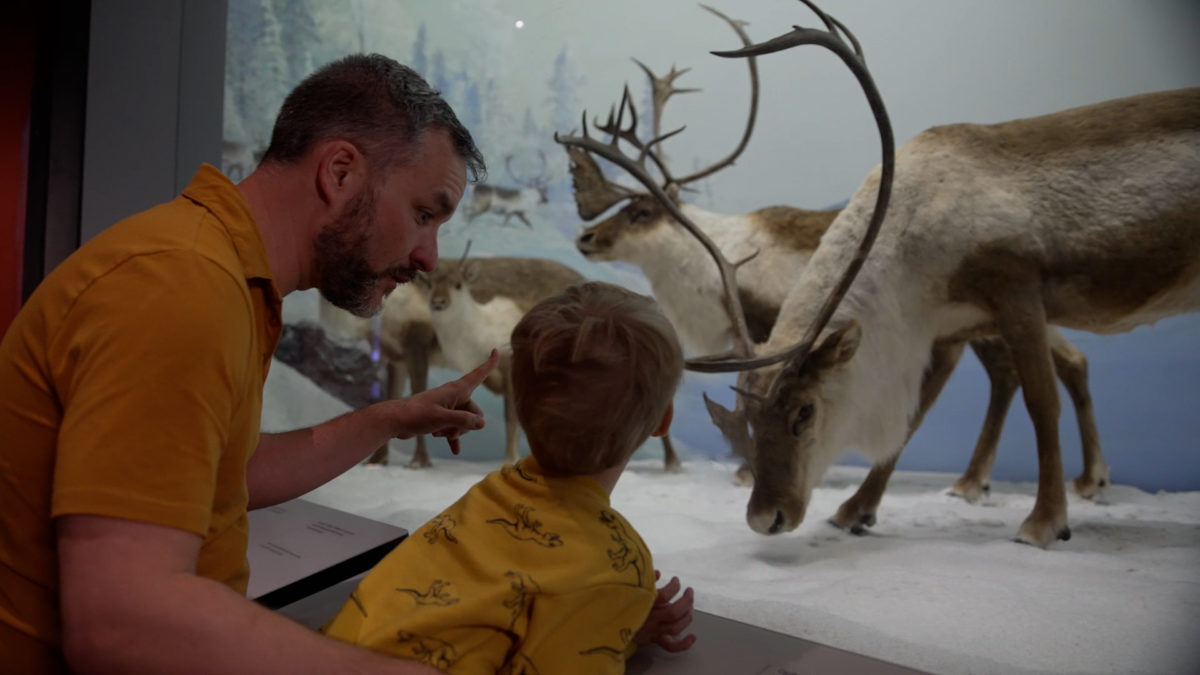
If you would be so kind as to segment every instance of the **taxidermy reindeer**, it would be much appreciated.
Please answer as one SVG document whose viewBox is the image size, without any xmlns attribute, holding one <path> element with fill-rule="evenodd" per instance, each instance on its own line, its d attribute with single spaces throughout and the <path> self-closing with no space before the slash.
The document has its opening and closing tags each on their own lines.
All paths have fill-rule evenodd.
<svg viewBox="0 0 1200 675">
<path fill-rule="evenodd" d="M 513 401 L 509 340 L 513 327 L 533 305 L 573 284 L 583 281 L 584 277 L 570 267 L 552 260 L 525 258 L 467 258 L 470 244 L 458 264 L 439 265 L 434 273 L 428 278 L 431 318 L 439 344 L 450 367 L 466 372 L 473 368 L 472 361 L 481 355 L 476 364 L 485 360 L 493 347 L 501 350 L 500 363 L 484 382 L 486 387 L 503 397 L 506 427 L 506 463 L 515 463 L 518 457 L 518 438 L 519 426 Z M 663 435 L 664 467 L 668 472 L 680 470 L 680 462 L 668 437 Z"/>
<path fill-rule="evenodd" d="M 583 276 L 566 265 L 550 260 L 523 258 L 467 258 L 465 251 L 463 258 L 455 264 L 439 265 L 428 278 L 430 316 L 439 344 L 451 369 L 467 372 L 486 359 L 493 348 L 501 351 L 500 363 L 483 383 L 487 388 L 503 397 L 506 429 L 506 464 L 517 462 L 519 424 L 513 399 L 509 338 L 513 328 L 524 314 L 539 301 L 583 280 Z"/>
<path fill-rule="evenodd" d="M 411 381 L 411 393 L 416 394 L 427 390 L 429 366 L 435 365 L 444 367 L 448 365 L 439 347 L 430 316 L 427 290 L 415 282 L 398 286 L 384 301 L 380 319 L 379 338 L 380 355 L 387 365 L 386 397 L 392 399 L 403 398 L 406 379 Z M 366 340 L 369 345 L 373 342 L 374 329 L 372 320 L 358 317 L 333 305 L 321 297 L 319 309 L 320 322 L 326 329 L 352 340 Z M 426 468 L 431 466 L 424 435 L 416 435 L 414 455 L 408 464 L 409 468 Z M 368 464 L 387 464 L 388 448 L 385 442 L 368 460 Z M 456 261 L 443 261 L 450 265 Z"/>
<path fill-rule="evenodd" d="M 676 220 L 661 201 L 650 192 L 636 192 L 607 180 L 584 147 L 564 143 L 569 156 L 578 210 L 582 219 L 590 220 L 620 201 L 629 200 L 615 215 L 584 229 L 576 240 L 577 249 L 591 261 L 624 261 L 641 268 L 669 319 L 675 324 L 686 347 L 693 353 L 710 354 L 729 350 L 737 337 L 734 323 L 719 312 L 725 290 L 719 273 L 702 241 Z M 716 214 L 679 200 L 680 188 L 732 164 L 748 142 L 754 123 L 759 85 L 753 58 L 749 58 L 751 81 L 751 111 L 741 143 L 732 155 L 707 169 L 676 179 L 665 170 L 661 190 L 720 251 L 724 258 L 744 261 L 737 266 L 737 294 L 743 309 L 750 343 L 765 342 L 796 273 L 806 265 L 826 230 L 840 210 L 811 211 L 779 205 L 737 215 Z M 991 402 L 969 468 L 950 491 L 974 503 L 988 490 L 989 477 L 1005 416 L 1018 386 L 1016 370 L 1003 340 L 992 337 L 969 342 L 991 379 Z M 1076 491 L 1089 498 L 1108 482 L 1108 469 L 1101 453 L 1087 383 L 1087 359 L 1056 330 L 1050 329 L 1051 348 L 1058 373 L 1074 402 L 1083 445 L 1085 471 L 1075 482 Z M 751 443 L 743 400 L 733 412 L 704 397 L 710 415 L 739 457 L 750 457 Z M 672 94 L 693 91 L 674 88 L 673 80 L 687 69 L 659 78 L 638 61 L 652 82 L 654 137 L 659 138 L 662 107 Z M 595 127 L 612 137 L 621 137 L 645 152 L 645 145 L 638 143 L 636 111 L 627 95 L 621 103 L 621 114 L 628 112 L 632 122 L 627 129 L 610 113 L 607 123 Z M 710 7 L 704 7 L 731 24 L 747 46 L 751 43 L 739 25 Z M 751 481 L 748 464 L 738 470 L 736 481 L 746 483 Z M 650 149 L 657 166 L 666 168 L 661 154 Z M 861 531 L 862 524 L 856 521 L 836 524 Z M 629 162 L 618 158 L 616 164 L 628 168 Z M 952 370 L 961 349 L 947 367 Z M 746 343 L 744 354 L 753 348 Z"/>
<path fill-rule="evenodd" d="M 884 149 L 883 168 L 872 172 L 834 223 L 786 299 L 761 358 L 706 362 L 711 370 L 771 367 L 751 373 L 751 389 L 762 394 L 749 411 L 754 432 L 756 481 L 746 512 L 751 528 L 766 535 L 793 530 L 802 520 L 814 485 L 843 450 L 854 446 L 877 462 L 866 481 L 886 483 L 902 445 L 944 383 L 945 364 L 966 339 L 999 334 L 1010 348 L 1037 440 L 1039 475 L 1034 508 L 1019 528 L 1016 540 L 1043 547 L 1070 536 L 1057 426 L 1059 411 L 1047 326 L 1053 324 L 1100 333 L 1119 332 L 1200 307 L 1200 89 L 1151 93 L 994 125 L 959 124 L 932 128 L 911 139 L 894 157 L 890 127 L 853 35 L 807 0 L 801 0 L 820 15 L 828 30 L 799 29 L 734 55 L 764 54 L 811 42 L 828 47 L 843 59 L 863 84 L 880 127 Z M 870 526 L 877 503 L 865 500 L 840 515 Z M 856 44 L 853 53 L 838 33 L 842 31 Z M 882 234 L 869 259 L 866 254 L 878 232 Z M 895 176 L 895 203 L 886 209 Z M 879 229 L 886 210 L 888 226 Z"/>
<path fill-rule="evenodd" d="M 514 215 L 528 227 L 533 228 L 526 215 L 540 204 L 548 203 L 547 191 L 550 181 L 544 152 L 539 150 L 540 167 L 536 176 L 525 179 L 518 178 L 513 172 L 511 166 L 512 154 L 506 157 L 505 165 L 510 177 L 522 188 L 518 189 L 482 184 L 478 184 L 473 187 L 471 201 L 468 207 L 467 222 L 471 222 L 481 214 L 488 213 L 505 216 L 501 226 L 506 226 Z"/>
</svg>

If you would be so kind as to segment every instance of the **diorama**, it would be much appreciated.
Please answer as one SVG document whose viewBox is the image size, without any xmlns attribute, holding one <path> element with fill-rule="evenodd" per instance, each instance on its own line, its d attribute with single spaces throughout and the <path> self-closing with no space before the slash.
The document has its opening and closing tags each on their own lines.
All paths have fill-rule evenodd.
<svg viewBox="0 0 1200 675">
<path fill-rule="evenodd" d="M 655 297 L 679 334 L 689 361 L 670 436 L 646 442 L 613 494 L 613 505 L 638 527 L 662 571 L 694 587 L 700 610 L 929 672 L 1182 672 L 1196 668 L 1189 630 L 1200 606 L 1200 464 L 1194 457 L 1200 432 L 1200 222 L 1200 9 L 1187 2 L 882 3 L 767 1 L 703 5 L 680 1 L 401 3 L 384 1 L 229 0 L 223 171 L 236 181 L 254 170 L 285 92 L 315 68 L 348 53 L 380 51 L 415 69 L 440 91 L 474 136 L 490 167 L 441 230 L 439 267 L 425 279 L 396 289 L 375 319 L 355 318 L 307 290 L 284 299 L 285 329 L 264 395 L 263 429 L 276 432 L 322 421 L 354 407 L 438 385 L 481 363 L 532 303 L 583 278 L 615 282 Z M 314 501 L 415 530 L 486 473 L 529 452 L 509 403 L 504 361 L 475 396 L 490 422 L 453 457 L 440 439 L 394 440 L 363 465 L 308 495 Z"/>
</svg>

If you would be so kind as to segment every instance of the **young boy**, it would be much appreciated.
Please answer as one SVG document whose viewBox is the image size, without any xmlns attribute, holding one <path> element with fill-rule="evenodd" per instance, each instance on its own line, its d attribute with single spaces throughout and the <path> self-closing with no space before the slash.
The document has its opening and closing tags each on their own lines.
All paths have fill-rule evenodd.
<svg viewBox="0 0 1200 675">
<path fill-rule="evenodd" d="M 539 673 L 543 675 L 624 672 L 625 660 L 641 644 L 656 643 L 672 652 L 690 648 L 695 636 L 677 637 L 691 623 L 693 595 L 689 587 L 677 601 L 678 578 L 656 591 L 657 574 L 644 541 L 610 504 L 608 497 L 632 454 L 648 437 L 666 434 L 673 416 L 672 398 L 682 375 L 682 354 L 675 332 L 652 299 L 608 283 L 586 281 L 539 303 L 512 330 L 513 383 L 518 416 L 530 444 L 531 456 L 486 476 L 459 500 L 399 545 L 366 576 L 324 631 L 332 637 L 431 665 L 451 673 Z"/>
</svg>

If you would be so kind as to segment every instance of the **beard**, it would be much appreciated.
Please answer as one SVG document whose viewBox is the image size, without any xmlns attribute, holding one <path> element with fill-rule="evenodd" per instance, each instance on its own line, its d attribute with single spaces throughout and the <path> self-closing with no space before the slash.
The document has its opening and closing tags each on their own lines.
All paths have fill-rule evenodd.
<svg viewBox="0 0 1200 675">
<path fill-rule="evenodd" d="M 375 191 L 368 187 L 346 205 L 342 213 L 319 233 L 313 245 L 317 288 L 330 303 L 357 316 L 368 319 L 381 309 L 381 300 L 375 300 L 376 287 L 380 280 L 389 277 L 411 277 L 410 271 L 404 267 L 394 268 L 381 273 L 372 269 L 367 257 L 370 232 L 374 224 Z"/>
</svg>

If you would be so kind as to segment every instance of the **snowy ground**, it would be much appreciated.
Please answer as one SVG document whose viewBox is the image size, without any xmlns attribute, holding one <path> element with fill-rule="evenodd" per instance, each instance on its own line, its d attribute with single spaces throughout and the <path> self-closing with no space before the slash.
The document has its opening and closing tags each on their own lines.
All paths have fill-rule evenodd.
<svg viewBox="0 0 1200 675">
<path fill-rule="evenodd" d="M 857 487 L 866 469 L 837 465 L 814 492 L 807 519 L 795 532 L 771 538 L 753 533 L 743 520 L 749 489 L 731 484 L 733 464 L 715 461 L 675 441 L 687 468 L 684 473 L 666 474 L 659 459 L 642 450 L 614 490 L 613 503 L 643 535 L 664 575 L 677 575 L 694 588 L 700 610 L 935 673 L 1199 673 L 1200 664 L 1200 492 L 1151 494 L 1122 484 L 1107 487 L 1097 503 L 1069 496 L 1071 539 L 1043 550 L 1010 541 L 1033 505 L 1034 484 L 992 482 L 992 495 L 981 505 L 970 505 L 945 493 L 954 475 L 897 471 L 878 511 L 879 523 L 862 538 L 839 531 L 823 522 Z M 411 454 L 411 442 L 392 441 L 392 467 L 358 467 L 306 496 L 309 500 L 414 530 L 455 499 L 488 471 L 499 467 L 500 443 L 496 441 L 495 461 L 449 459 L 441 439 L 431 439 L 434 468 L 414 471 L 401 466 Z M 276 361 L 266 386 L 263 429 L 280 430 L 316 423 L 348 409 L 288 367 Z"/>
<path fill-rule="evenodd" d="M 1069 505 L 1073 538 L 1044 551 L 1010 541 L 1032 504 L 1034 485 L 996 483 L 985 505 L 969 505 L 946 494 L 951 475 L 897 472 L 879 511 L 880 523 L 864 538 L 838 531 L 821 520 L 855 489 L 866 470 L 837 466 L 815 492 L 809 520 L 792 534 L 769 539 L 752 532 L 742 520 L 749 489 L 730 484 L 732 465 L 704 460 L 690 461 L 684 474 L 664 474 L 660 461 L 636 459 L 613 493 L 613 504 L 637 527 L 653 551 L 656 567 L 695 587 L 698 609 L 935 673 L 1186 673 L 1200 670 L 1200 647 L 1195 643 L 1200 603 L 1200 493 L 1148 493 L 1118 485 L 1107 489 L 1100 504 L 1072 498 Z M 456 498 L 494 465 L 442 459 L 430 470 L 358 467 L 306 497 L 313 501 L 413 529 Z"/>
</svg>

